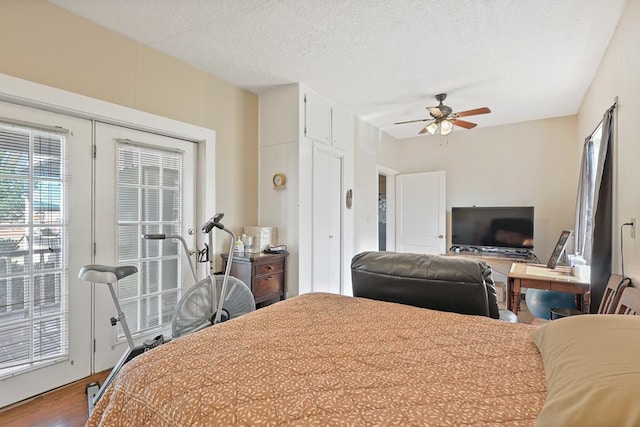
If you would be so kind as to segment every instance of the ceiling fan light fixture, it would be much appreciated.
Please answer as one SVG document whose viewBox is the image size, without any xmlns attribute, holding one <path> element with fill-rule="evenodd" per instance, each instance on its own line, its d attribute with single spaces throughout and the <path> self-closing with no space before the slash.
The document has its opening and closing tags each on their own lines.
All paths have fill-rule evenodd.
<svg viewBox="0 0 640 427">
<path fill-rule="evenodd" d="M 447 135 L 452 132 L 453 126 L 453 125 L 450 121 L 445 119 L 441 121 L 440 126 L 441 131 L 441 135 Z"/>
<path fill-rule="evenodd" d="M 436 100 L 440 102 L 436 107 L 426 107 L 430 117 L 421 119 L 396 122 L 394 125 L 398 125 L 411 123 L 424 122 L 431 123 L 422 129 L 417 134 L 422 135 L 428 133 L 432 135 L 439 134 L 445 136 L 451 133 L 455 125 L 467 129 L 472 129 L 478 124 L 458 119 L 461 117 L 492 113 L 488 107 L 483 107 L 454 113 L 451 107 L 443 104 L 447 96 L 445 93 L 436 95 Z"/>
<path fill-rule="evenodd" d="M 438 124 L 435 122 L 432 123 L 426 127 L 427 131 L 432 135 L 435 134 L 438 128 Z"/>
</svg>

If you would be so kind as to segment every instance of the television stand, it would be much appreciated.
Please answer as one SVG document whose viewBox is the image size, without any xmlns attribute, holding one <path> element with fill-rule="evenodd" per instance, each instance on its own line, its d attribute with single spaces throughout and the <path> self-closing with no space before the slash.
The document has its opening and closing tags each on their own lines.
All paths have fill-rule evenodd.
<svg viewBox="0 0 640 427">
<path fill-rule="evenodd" d="M 508 249 L 488 247 L 462 246 L 453 245 L 449 250 L 449 254 L 459 254 L 463 255 L 474 254 L 521 259 L 534 261 L 535 255 L 530 250 L 522 249 Z"/>
<path fill-rule="evenodd" d="M 510 258 L 527 259 L 534 260 L 535 256 L 534 255 L 531 251 L 527 250 L 514 250 L 516 251 L 507 250 L 502 254 L 506 257 Z"/>
</svg>

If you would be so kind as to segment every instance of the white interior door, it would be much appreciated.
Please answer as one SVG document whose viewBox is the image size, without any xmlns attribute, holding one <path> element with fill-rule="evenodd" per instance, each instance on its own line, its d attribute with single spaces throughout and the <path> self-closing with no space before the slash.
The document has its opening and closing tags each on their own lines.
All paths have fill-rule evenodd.
<svg viewBox="0 0 640 427">
<path fill-rule="evenodd" d="M 313 226 L 312 237 L 313 243 L 312 266 L 312 292 L 326 292 L 340 294 L 342 290 L 341 272 L 342 224 L 341 199 L 342 189 L 342 158 L 326 151 L 316 148 L 313 154 Z"/>
<path fill-rule="evenodd" d="M 446 208 L 445 185 L 445 171 L 408 174 L 401 174 L 396 176 L 396 251 L 403 252 L 434 254 L 444 254 L 446 250 Z"/>
<path fill-rule="evenodd" d="M 0 102 L 0 226 L 0 407 L 5 406 L 89 375 L 91 371 L 90 285 L 76 277 L 80 267 L 91 262 L 91 121 Z"/>
<path fill-rule="evenodd" d="M 96 232 L 96 263 L 110 265 L 135 265 L 138 269 L 138 273 L 120 281 L 117 286 L 118 298 L 125 314 L 127 323 L 137 343 L 161 333 L 169 336 L 171 317 L 182 288 L 194 283 L 187 262 L 187 257 L 177 240 L 145 240 L 140 237 L 144 233 L 180 235 L 186 239 L 190 249 L 195 248 L 195 234 L 189 235 L 189 229 L 200 232 L 195 222 L 195 199 L 196 147 L 194 143 L 107 124 L 97 123 L 95 132 L 96 148 Z M 108 320 L 115 315 L 115 307 L 106 285 L 95 284 L 95 372 L 112 367 L 127 347 L 121 327 L 113 328 Z"/>
</svg>

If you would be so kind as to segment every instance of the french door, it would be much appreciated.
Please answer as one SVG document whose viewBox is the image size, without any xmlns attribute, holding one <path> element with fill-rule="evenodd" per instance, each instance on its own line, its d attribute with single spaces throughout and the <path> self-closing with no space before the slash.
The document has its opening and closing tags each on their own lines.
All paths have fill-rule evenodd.
<svg viewBox="0 0 640 427">
<path fill-rule="evenodd" d="M 91 262 L 91 148 L 92 128 L 91 121 L 0 102 L 0 407 L 82 378 L 91 373 L 91 285 L 76 278 L 80 267 Z"/>
<path fill-rule="evenodd" d="M 188 264 L 187 255 L 177 240 L 144 240 L 141 234 L 156 234 L 179 235 L 186 239 L 190 249 L 195 247 L 195 233 L 199 232 L 195 219 L 195 192 L 196 150 L 195 143 L 103 123 L 96 123 L 95 130 L 96 151 L 95 168 L 95 263 L 110 265 L 135 265 L 139 272 L 122 280 L 116 286 L 119 301 L 125 314 L 128 325 L 137 343 L 161 333 L 169 334 L 173 310 L 182 290 L 194 282 Z M 109 319 L 116 314 L 113 302 L 106 285 L 96 284 L 94 301 L 95 341 L 95 372 L 111 368 L 128 347 L 121 327 L 112 327 Z"/>
<path fill-rule="evenodd" d="M 121 331 L 110 326 L 109 318 L 115 315 L 114 304 L 105 285 L 87 283 L 77 277 L 80 267 L 92 263 L 137 265 L 136 282 L 124 280 L 118 294 L 131 325 L 135 325 L 137 341 L 161 331 L 172 315 L 172 305 L 181 293 L 176 285 L 187 287 L 192 283 L 184 251 L 172 241 L 140 241 L 138 234 L 155 231 L 182 235 L 193 248 L 195 236 L 187 233 L 194 224 L 193 212 L 200 204 L 200 217 L 215 213 L 214 195 L 215 131 L 179 122 L 0 74 L 0 408 L 85 377 L 94 372 L 110 368 L 123 351 Z M 197 202 L 194 197 L 195 143 L 154 134 L 182 135 L 197 142 L 202 178 L 199 182 Z M 98 123 L 135 123 L 134 128 L 153 130 L 150 134 Z M 147 215 L 136 218 L 129 216 L 136 206 Z M 136 161 L 139 181 L 133 180 Z"/>
</svg>

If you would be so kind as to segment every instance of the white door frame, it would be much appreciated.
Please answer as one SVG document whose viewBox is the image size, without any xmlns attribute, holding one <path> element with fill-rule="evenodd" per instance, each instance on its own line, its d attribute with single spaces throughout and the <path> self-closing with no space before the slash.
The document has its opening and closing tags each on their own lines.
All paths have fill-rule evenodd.
<svg viewBox="0 0 640 427">
<path fill-rule="evenodd" d="M 376 181 L 379 175 L 382 175 L 386 177 L 386 183 L 387 205 L 386 246 L 386 251 L 396 251 L 396 242 L 395 233 L 396 229 L 395 224 L 396 220 L 395 216 L 396 204 L 396 176 L 399 175 L 399 171 L 382 165 L 377 165 L 377 170 Z M 376 230 L 376 235 L 378 234 Z"/>
</svg>

